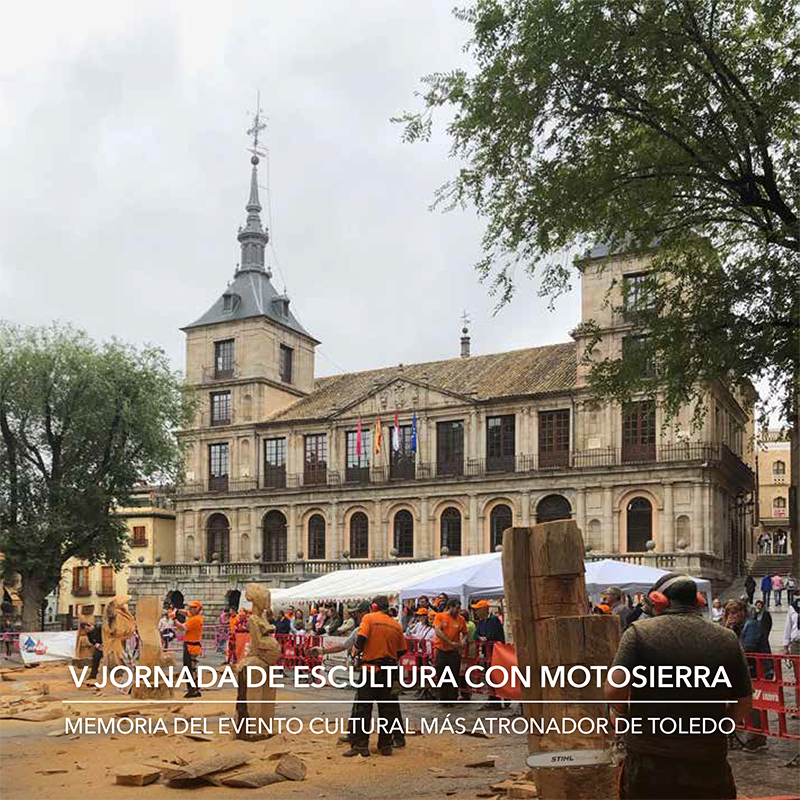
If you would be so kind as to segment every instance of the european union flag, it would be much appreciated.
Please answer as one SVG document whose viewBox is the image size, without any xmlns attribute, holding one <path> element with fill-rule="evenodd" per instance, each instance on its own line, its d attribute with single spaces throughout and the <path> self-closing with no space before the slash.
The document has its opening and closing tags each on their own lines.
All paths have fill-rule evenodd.
<svg viewBox="0 0 800 800">
<path fill-rule="evenodd" d="M 411 452 L 416 453 L 417 451 L 417 420 L 415 412 L 412 417 L 411 434 Z"/>
</svg>

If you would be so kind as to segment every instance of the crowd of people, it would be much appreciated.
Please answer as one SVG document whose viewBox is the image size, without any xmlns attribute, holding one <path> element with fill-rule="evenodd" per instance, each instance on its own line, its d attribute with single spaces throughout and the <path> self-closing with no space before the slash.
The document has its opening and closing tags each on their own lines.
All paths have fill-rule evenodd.
<svg viewBox="0 0 800 800">
<path fill-rule="evenodd" d="M 787 554 L 789 537 L 785 531 L 781 530 L 772 535 L 765 532 L 760 535 L 757 542 L 758 548 L 759 555 L 782 554 Z"/>
</svg>

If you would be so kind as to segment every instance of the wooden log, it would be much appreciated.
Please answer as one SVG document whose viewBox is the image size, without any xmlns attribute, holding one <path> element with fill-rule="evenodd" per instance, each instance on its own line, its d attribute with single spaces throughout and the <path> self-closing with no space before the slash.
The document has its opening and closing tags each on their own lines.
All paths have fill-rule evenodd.
<svg viewBox="0 0 800 800">
<path fill-rule="evenodd" d="M 215 773 L 232 769 L 246 763 L 251 759 L 249 755 L 219 755 L 180 767 L 162 769 L 169 773 L 170 780 L 188 781 L 206 777 Z"/>
<path fill-rule="evenodd" d="M 542 687 L 541 667 L 610 665 L 615 654 L 619 638 L 619 620 L 615 617 L 589 615 L 584 576 L 584 545 L 580 530 L 573 520 L 565 520 L 540 524 L 529 528 L 512 528 L 505 531 L 502 554 L 507 612 L 511 620 L 520 669 L 530 668 L 530 687 L 520 687 L 525 718 L 542 717 L 545 729 L 551 719 L 605 718 L 605 705 L 585 702 L 603 700 L 603 690 L 592 682 L 584 688 Z M 534 754 L 561 751 L 593 750 L 608 758 L 608 762 L 589 766 L 540 767 L 535 770 L 536 789 L 543 800 L 559 800 L 563 798 L 607 800 L 618 796 L 618 767 L 612 762 L 613 734 L 532 733 L 528 737 L 529 753 Z"/>
</svg>

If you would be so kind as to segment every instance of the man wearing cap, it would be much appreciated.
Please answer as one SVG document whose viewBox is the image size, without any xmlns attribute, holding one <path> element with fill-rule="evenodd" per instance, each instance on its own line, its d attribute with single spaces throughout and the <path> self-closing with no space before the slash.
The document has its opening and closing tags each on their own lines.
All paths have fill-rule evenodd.
<svg viewBox="0 0 800 800">
<path fill-rule="evenodd" d="M 451 682 L 442 680 L 449 668 L 451 675 L 456 681 L 460 681 L 461 650 L 466 640 L 467 632 L 466 624 L 460 613 L 460 600 L 453 598 L 447 602 L 446 609 L 437 615 L 435 619 L 435 629 L 436 637 L 434 641 L 437 681 L 440 682 L 439 691 L 440 700 L 444 706 L 452 705 L 458 696 L 458 687 L 453 686 Z"/>
<path fill-rule="evenodd" d="M 184 632 L 183 657 L 183 666 L 189 668 L 191 679 L 191 687 L 184 697 L 191 698 L 201 696 L 197 681 L 197 673 L 198 659 L 200 655 L 203 628 L 202 603 L 195 600 L 188 603 L 188 616 L 183 623 L 176 618 L 175 627 Z"/>
<path fill-rule="evenodd" d="M 505 638 L 503 626 L 498 617 L 490 612 L 490 605 L 488 601 L 484 599 L 478 601 L 472 605 L 477 621 L 477 638 L 479 642 L 505 642 Z M 490 709 L 500 707 L 500 700 L 498 696 L 490 694 L 488 701 L 484 708 Z"/>
<path fill-rule="evenodd" d="M 694 733 L 689 730 L 689 721 L 704 718 L 717 722 L 730 717 L 737 723 L 743 720 L 751 707 L 752 686 L 743 651 L 734 632 L 704 619 L 700 613 L 703 602 L 693 578 L 672 573 L 659 578 L 648 594 L 655 616 L 635 621 L 622 636 L 613 666 L 625 667 L 630 671 L 641 666 L 649 676 L 651 667 L 707 667 L 710 675 L 709 685 L 677 685 L 673 679 L 661 687 L 650 682 L 644 687 L 616 686 L 606 683 L 605 695 L 617 715 L 640 717 L 641 724 L 636 733 L 625 733 L 626 755 L 620 780 L 620 798 L 736 798 L 736 788 L 727 757 L 727 736 L 718 730 L 708 733 Z M 729 684 L 714 679 L 721 667 Z M 661 728 L 662 723 L 671 731 L 666 734 Z M 623 683 L 616 672 L 615 683 Z"/>
<path fill-rule="evenodd" d="M 632 612 L 623 598 L 621 589 L 616 586 L 611 586 L 607 588 L 603 594 L 604 603 L 608 605 L 611 609 L 612 614 L 619 616 L 622 632 L 626 630 L 630 622 L 630 617 Z"/>
<path fill-rule="evenodd" d="M 373 702 L 378 703 L 378 748 L 381 755 L 392 756 L 393 746 L 405 747 L 405 736 L 396 736 L 397 728 L 401 724 L 399 703 L 392 695 L 393 677 L 386 667 L 397 665 L 399 657 L 406 651 L 405 637 L 400 623 L 389 614 L 389 601 L 386 595 L 378 595 L 373 601 L 374 611 L 362 617 L 354 649 L 361 654 L 362 668 L 373 673 L 356 692 L 356 698 L 350 722 L 351 749 L 342 755 L 346 757 L 362 756 L 369 757 L 369 736 Z"/>
</svg>

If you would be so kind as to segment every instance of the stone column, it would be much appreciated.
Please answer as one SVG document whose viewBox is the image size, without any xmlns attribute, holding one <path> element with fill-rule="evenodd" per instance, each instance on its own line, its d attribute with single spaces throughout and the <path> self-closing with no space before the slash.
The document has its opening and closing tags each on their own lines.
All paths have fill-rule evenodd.
<svg viewBox="0 0 800 800">
<path fill-rule="evenodd" d="M 575 519 L 577 524 L 581 530 L 584 540 L 584 544 L 588 543 L 588 532 L 586 528 L 585 499 L 585 489 L 581 487 L 576 490 L 575 501 L 576 508 L 575 511 Z"/>
<path fill-rule="evenodd" d="M 343 481 L 344 464 L 340 464 L 339 429 L 334 425 L 330 425 L 327 431 L 328 457 L 328 469 L 336 471 L 340 473 Z"/>
<path fill-rule="evenodd" d="M 265 509 L 264 507 L 254 507 L 250 508 L 250 552 L 242 557 L 242 560 L 252 561 L 254 553 L 261 553 L 262 560 L 265 558 L 263 536 L 263 529 L 260 524 L 260 520 L 262 519 Z"/>
<path fill-rule="evenodd" d="M 336 559 L 340 558 L 343 550 L 340 538 L 340 532 L 341 528 L 338 518 L 338 504 L 335 502 L 331 502 L 329 516 L 329 532 L 326 550 L 326 556 L 330 559 Z"/>
<path fill-rule="evenodd" d="M 191 560 L 194 561 L 194 556 L 199 556 L 201 561 L 205 560 L 205 547 L 206 549 L 205 532 L 201 527 L 202 521 L 202 516 L 200 510 L 194 510 L 194 553 L 191 554 Z"/>
<path fill-rule="evenodd" d="M 374 501 L 374 523 L 370 538 L 371 539 L 369 551 L 370 557 L 374 559 L 381 558 L 384 546 L 383 542 L 384 532 L 384 527 L 382 519 L 382 503 L 379 499 Z"/>
<path fill-rule="evenodd" d="M 614 523 L 615 521 L 612 506 L 612 487 L 604 487 L 603 492 L 603 518 L 602 522 L 603 540 L 603 551 L 609 553 L 618 552 L 618 542 L 614 542 L 615 528 Z"/>
<path fill-rule="evenodd" d="M 305 547 L 302 542 L 301 533 L 298 528 L 299 524 L 297 509 L 295 505 L 291 504 L 288 509 L 287 530 L 287 560 L 296 561 L 298 552 L 303 552 L 304 557 L 307 558 L 308 554 Z"/>
<path fill-rule="evenodd" d="M 535 408 L 531 408 L 530 412 L 528 436 L 529 454 L 535 457 L 534 461 L 538 469 L 538 443 L 539 421 L 538 412 Z"/>
<path fill-rule="evenodd" d="M 479 540 L 477 502 L 477 496 L 473 494 L 469 496 L 469 524 L 468 528 L 469 532 L 466 554 L 470 555 L 480 553 L 481 549 L 479 545 Z"/>
<path fill-rule="evenodd" d="M 531 501 L 530 494 L 528 490 L 521 492 L 521 514 L 520 525 L 524 527 L 531 525 L 530 512 Z"/>
<path fill-rule="evenodd" d="M 703 511 L 703 483 L 696 483 L 693 488 L 693 507 L 691 535 L 691 551 L 699 552 L 704 549 L 704 525 L 705 523 Z"/>
<path fill-rule="evenodd" d="M 656 550 L 660 552 L 674 552 L 675 546 L 674 514 L 673 499 L 673 487 L 671 483 L 664 483 L 664 502 L 662 522 L 658 545 Z"/>
<path fill-rule="evenodd" d="M 185 535 L 185 516 L 187 512 L 180 512 L 176 514 L 176 530 L 175 553 L 175 559 L 176 563 L 184 563 L 186 560 Z"/>
<path fill-rule="evenodd" d="M 435 557 L 430 524 L 427 495 L 420 498 L 420 510 L 419 533 L 415 537 L 415 548 L 414 552 L 416 557 L 429 558 Z"/>
</svg>

